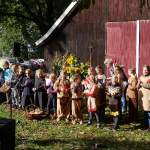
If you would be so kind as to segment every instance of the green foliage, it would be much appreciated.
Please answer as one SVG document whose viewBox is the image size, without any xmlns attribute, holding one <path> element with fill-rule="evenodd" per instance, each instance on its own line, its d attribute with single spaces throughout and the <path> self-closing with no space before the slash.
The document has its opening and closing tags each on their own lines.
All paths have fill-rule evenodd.
<svg viewBox="0 0 150 150">
<path fill-rule="evenodd" d="M 20 29 L 19 28 L 9 27 L 11 26 L 6 26 L 2 25 L 1 27 L 0 25 L 0 56 L 8 56 L 10 53 L 11 48 L 12 50 L 13 44 L 16 41 L 23 43 L 25 42 Z"/>
<path fill-rule="evenodd" d="M 8 52 L 11 46 L 14 39 L 18 41 L 18 42 L 29 43 L 31 44 L 35 42 L 40 37 L 47 32 L 47 31 L 52 25 L 55 21 L 62 13 L 65 9 L 71 2 L 73 0 L 21 0 L 1 0 L 0 3 L 0 27 L 2 28 L 1 32 L 0 41 L 0 47 L 1 51 L 5 51 Z M 81 0 L 81 2 L 80 9 L 87 8 L 91 5 L 90 4 L 94 2 L 96 0 Z M 0 55 L 2 55 L 2 52 L 0 52 Z"/>
<path fill-rule="evenodd" d="M 81 78 L 84 79 L 86 77 L 88 68 L 89 68 L 89 64 L 81 62 L 80 62 L 79 58 L 72 54 L 64 54 L 66 55 L 61 56 L 63 55 L 59 56 L 55 56 L 53 62 L 53 71 L 58 75 L 59 75 L 62 69 L 71 77 L 72 77 L 76 74 L 80 74 Z"/>
</svg>

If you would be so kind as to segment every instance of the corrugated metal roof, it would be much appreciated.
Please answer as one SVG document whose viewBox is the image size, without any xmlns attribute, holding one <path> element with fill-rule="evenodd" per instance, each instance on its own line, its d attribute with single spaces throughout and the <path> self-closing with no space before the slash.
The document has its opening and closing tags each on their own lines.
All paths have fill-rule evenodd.
<svg viewBox="0 0 150 150">
<path fill-rule="evenodd" d="M 55 30 L 57 28 L 61 26 L 64 22 L 66 18 L 70 15 L 71 15 L 72 12 L 76 9 L 78 5 L 81 0 L 73 0 L 70 4 L 62 14 L 56 21 L 44 36 L 43 36 L 38 40 L 35 42 L 36 46 L 39 46 L 43 44 L 45 40 L 47 40 Z"/>
</svg>

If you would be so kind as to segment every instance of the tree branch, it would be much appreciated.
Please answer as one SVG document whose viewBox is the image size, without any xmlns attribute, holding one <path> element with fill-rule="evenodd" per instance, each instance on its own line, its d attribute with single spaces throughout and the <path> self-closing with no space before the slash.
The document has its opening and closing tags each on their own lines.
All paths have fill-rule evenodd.
<svg viewBox="0 0 150 150">
<path fill-rule="evenodd" d="M 49 1 L 51 0 L 45 0 L 47 6 L 46 17 L 47 18 L 51 18 L 48 20 L 54 19 L 52 18 L 53 10 L 53 0 Z"/>
<path fill-rule="evenodd" d="M 19 13 L 11 12 L 0 12 L 0 15 L 6 16 L 10 17 L 8 16 L 13 17 L 22 18 L 23 19 L 35 22 L 35 19 L 31 17 L 28 17 Z"/>
<path fill-rule="evenodd" d="M 38 13 L 39 16 L 43 18 L 42 11 L 42 9 L 39 1 L 37 1 L 37 4 L 39 8 Z"/>
<path fill-rule="evenodd" d="M 25 9 L 26 11 L 29 15 L 30 16 L 31 16 L 37 20 L 39 21 L 39 18 L 36 16 L 38 15 L 36 15 L 32 12 L 30 7 L 26 2 L 25 0 L 20 0 L 20 2 Z"/>
</svg>

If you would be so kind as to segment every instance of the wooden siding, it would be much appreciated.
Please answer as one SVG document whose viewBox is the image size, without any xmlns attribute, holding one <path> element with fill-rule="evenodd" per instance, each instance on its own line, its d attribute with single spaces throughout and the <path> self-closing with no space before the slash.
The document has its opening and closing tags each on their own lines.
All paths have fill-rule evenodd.
<svg viewBox="0 0 150 150">
<path fill-rule="evenodd" d="M 82 59 L 80 60 L 87 61 L 89 58 L 89 50 L 88 48 L 90 43 L 94 44 L 93 45 L 93 65 L 102 64 L 104 60 L 105 56 L 105 45 L 106 40 L 105 25 L 106 22 L 111 22 L 130 21 L 142 19 L 150 19 L 147 6 L 144 7 L 142 15 L 140 12 L 139 1 L 137 0 L 96 0 L 96 3 L 89 8 L 77 13 L 72 19 L 65 27 L 63 30 L 65 32 L 66 38 L 66 43 L 67 44 L 63 45 L 64 49 L 68 49 L 79 57 Z M 45 54 L 48 60 L 50 55 L 46 50 Z"/>
</svg>

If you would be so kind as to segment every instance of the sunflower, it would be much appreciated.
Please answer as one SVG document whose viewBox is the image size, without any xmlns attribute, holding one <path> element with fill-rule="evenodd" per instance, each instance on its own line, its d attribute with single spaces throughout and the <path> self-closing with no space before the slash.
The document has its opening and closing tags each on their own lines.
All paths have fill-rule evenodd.
<svg viewBox="0 0 150 150">
<path fill-rule="evenodd" d="M 72 65 L 73 63 L 74 58 L 73 55 L 69 55 L 67 59 L 66 60 L 67 64 Z"/>
<path fill-rule="evenodd" d="M 71 72 L 71 67 L 66 67 L 65 70 L 69 75 Z"/>
</svg>

